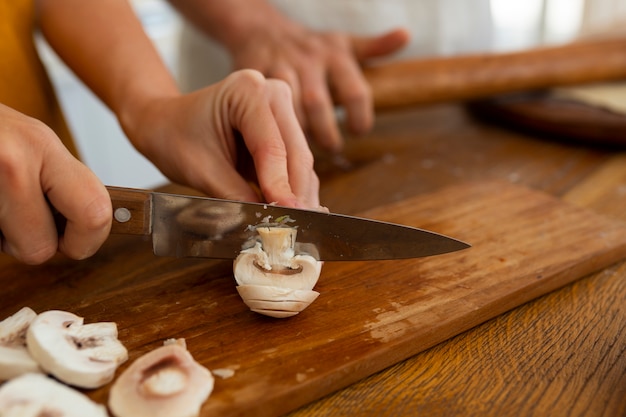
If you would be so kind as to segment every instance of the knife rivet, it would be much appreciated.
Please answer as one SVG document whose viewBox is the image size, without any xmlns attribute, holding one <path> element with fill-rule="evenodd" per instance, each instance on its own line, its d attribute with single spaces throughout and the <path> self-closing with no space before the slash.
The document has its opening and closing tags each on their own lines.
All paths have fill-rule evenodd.
<svg viewBox="0 0 626 417">
<path fill-rule="evenodd" d="M 117 222 L 122 223 L 128 222 L 131 218 L 131 212 L 127 208 L 121 207 L 117 208 L 114 212 L 114 217 Z"/>
</svg>

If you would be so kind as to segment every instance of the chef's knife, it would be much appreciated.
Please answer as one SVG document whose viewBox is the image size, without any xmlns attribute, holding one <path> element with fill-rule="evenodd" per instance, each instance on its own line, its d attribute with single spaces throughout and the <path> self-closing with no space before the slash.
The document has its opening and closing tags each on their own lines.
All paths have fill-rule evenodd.
<svg viewBox="0 0 626 417">
<path fill-rule="evenodd" d="M 163 193 L 120 187 L 107 187 L 113 204 L 114 218 L 111 233 L 120 234 L 151 235 L 154 252 L 158 256 L 199 257 L 226 259 L 235 259 L 241 250 L 254 244 L 258 234 L 254 228 L 266 225 L 281 225 L 297 228 L 296 251 L 305 252 L 322 261 L 381 260 L 430 256 L 460 250 L 470 246 L 466 243 L 443 235 L 412 227 L 343 215 L 289 208 L 269 204 L 251 203 Z"/>
</svg>

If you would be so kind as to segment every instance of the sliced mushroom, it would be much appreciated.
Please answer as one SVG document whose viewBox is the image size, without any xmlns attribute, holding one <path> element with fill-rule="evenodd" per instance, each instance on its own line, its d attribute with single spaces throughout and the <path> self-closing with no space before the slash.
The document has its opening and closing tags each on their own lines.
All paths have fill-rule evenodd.
<svg viewBox="0 0 626 417">
<path fill-rule="evenodd" d="M 273 300 L 296 301 L 310 304 L 319 296 L 318 292 L 310 290 L 300 290 L 288 288 L 270 286 L 248 285 L 239 285 L 237 289 L 242 298 L 249 300 Z"/>
<path fill-rule="evenodd" d="M 111 389 L 109 399 L 109 408 L 115 417 L 193 417 L 199 415 L 200 409 L 213 390 L 214 379 L 210 371 L 195 361 L 192 355 L 185 349 L 184 340 L 180 339 L 175 343 L 168 342 L 164 345 L 140 357 L 134 362 L 117 378 Z"/>
<path fill-rule="evenodd" d="M 270 286 L 246 285 L 241 285 L 236 288 L 245 304 L 253 311 L 262 314 L 277 318 L 291 317 L 302 311 L 312 303 L 319 295 L 317 291 L 297 290 L 286 288 Z"/>
<path fill-rule="evenodd" d="M 278 318 L 293 316 L 303 310 L 320 294 L 311 290 L 316 285 L 323 264 L 308 254 L 295 254 L 295 248 L 297 229 L 288 227 L 257 227 L 261 241 L 256 243 L 253 247 L 243 250 L 235 260 L 233 268 L 240 296 L 252 311 Z M 297 298 L 296 298 L 295 291 L 299 291 Z"/>
<path fill-rule="evenodd" d="M 106 417 L 107 413 L 105 407 L 95 403 L 83 394 L 41 374 L 25 374 L 9 381 L 0 387 L 0 416 L 5 417 Z"/>
<path fill-rule="evenodd" d="M 30 307 L 24 307 L 11 316 L 0 322 L 0 381 L 11 379 L 26 373 L 41 372 L 40 368 L 36 361 L 32 358 L 27 349 L 26 344 L 26 333 L 31 323 L 37 315 Z"/>
<path fill-rule="evenodd" d="M 111 381 L 118 366 L 128 359 L 127 350 L 117 338 L 117 327 L 115 323 L 109 322 L 94 323 L 83 325 L 83 318 L 64 311 L 52 310 L 39 314 L 31 324 L 27 333 L 27 345 L 29 351 L 43 369 L 65 383 L 84 388 L 97 388 Z"/>
</svg>

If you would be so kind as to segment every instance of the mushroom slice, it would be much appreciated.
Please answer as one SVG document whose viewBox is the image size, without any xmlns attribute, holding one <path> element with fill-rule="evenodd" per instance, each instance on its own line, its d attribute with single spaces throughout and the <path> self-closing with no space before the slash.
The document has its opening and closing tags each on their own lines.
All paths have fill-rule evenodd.
<svg viewBox="0 0 626 417">
<path fill-rule="evenodd" d="M 83 325 L 83 318 L 68 312 L 56 310 L 51 310 L 39 314 L 29 327 L 27 334 L 27 345 L 30 353 L 38 362 L 43 369 L 65 383 L 84 388 L 97 388 L 111 381 L 118 366 L 129 358 L 127 350 L 117 338 L 117 327 L 115 323 L 109 322 L 94 323 Z"/>
<path fill-rule="evenodd" d="M 316 299 L 319 293 L 315 291 L 296 290 L 270 286 L 241 285 L 236 288 L 247 306 L 253 311 L 262 314 L 277 318 L 282 318 L 294 316 L 310 305 L 310 303 Z"/>
<path fill-rule="evenodd" d="M 287 317 L 298 313 L 308 306 L 319 294 L 312 290 L 316 283 L 321 272 L 322 263 L 311 256 L 306 254 L 295 254 L 295 246 L 297 229 L 288 227 L 269 227 L 263 226 L 256 229 L 260 236 L 261 241 L 256 243 L 253 247 L 243 250 L 234 261 L 233 270 L 239 293 L 243 300 L 253 311 L 275 317 Z M 282 306 L 274 305 L 277 309 L 254 303 L 250 304 L 251 300 L 267 302 L 283 302 Z M 304 299 L 294 299 L 295 291 L 301 291 L 298 295 Z M 293 302 L 288 305 L 284 302 Z M 295 314 L 284 314 L 287 312 Z M 305 304 L 295 303 L 304 302 Z"/>
<path fill-rule="evenodd" d="M 270 300 L 293 301 L 297 301 L 310 304 L 312 302 L 319 296 L 319 292 L 311 290 L 296 290 L 288 288 L 270 286 L 248 285 L 239 285 L 237 289 L 241 297 L 248 300 Z"/>
<path fill-rule="evenodd" d="M 26 344 L 26 333 L 31 323 L 37 315 L 30 307 L 24 307 L 1 322 L 0 323 L 0 381 L 11 379 L 23 374 L 28 373 L 41 372 L 40 368 L 36 361 L 32 358 L 27 349 Z"/>
<path fill-rule="evenodd" d="M 41 374 L 25 374 L 9 381 L 0 387 L 0 416 L 5 417 L 41 417 L 45 416 L 64 417 L 108 417 L 105 407 L 95 403 L 83 394 Z"/>
<path fill-rule="evenodd" d="M 267 316 L 277 318 L 286 318 L 294 316 L 298 314 L 300 312 L 294 311 L 281 311 L 277 310 L 261 309 L 251 308 L 251 311 Z"/>
<path fill-rule="evenodd" d="M 201 406 L 213 390 L 214 379 L 210 371 L 195 361 L 192 356 L 186 349 L 183 343 L 168 343 L 140 357 L 134 362 L 117 378 L 111 389 L 109 399 L 109 407 L 113 415 L 117 417 L 193 417 L 199 415 Z"/>
<path fill-rule="evenodd" d="M 24 307 L 13 315 L 0 322 L 0 381 L 10 379 L 25 373 L 32 372 L 41 372 L 38 364 L 30 355 L 26 346 L 26 334 L 29 326 L 37 315 L 33 310 L 28 307 Z"/>
<path fill-rule="evenodd" d="M 295 312 L 297 313 L 305 309 L 309 304 L 304 302 L 298 301 L 292 301 L 258 300 L 245 300 L 246 305 L 252 309 L 263 310 L 270 310 L 291 312 Z"/>
</svg>

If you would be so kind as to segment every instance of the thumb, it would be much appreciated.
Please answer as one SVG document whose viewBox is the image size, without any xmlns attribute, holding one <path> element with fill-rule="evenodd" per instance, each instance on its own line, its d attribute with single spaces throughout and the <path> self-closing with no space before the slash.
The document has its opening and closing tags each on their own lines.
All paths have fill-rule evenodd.
<svg viewBox="0 0 626 417">
<path fill-rule="evenodd" d="M 368 59 L 388 55 L 397 51 L 405 46 L 410 41 L 410 33 L 405 29 L 399 28 L 375 37 L 352 37 L 352 46 L 358 61 L 362 63 Z"/>
</svg>

